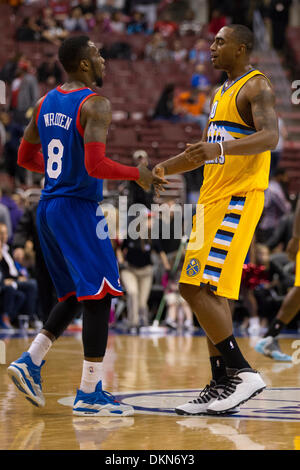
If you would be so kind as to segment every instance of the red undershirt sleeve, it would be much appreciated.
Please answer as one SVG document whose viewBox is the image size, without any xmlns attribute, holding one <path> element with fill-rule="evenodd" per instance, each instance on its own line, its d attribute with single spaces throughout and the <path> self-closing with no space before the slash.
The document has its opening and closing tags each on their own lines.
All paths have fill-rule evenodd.
<svg viewBox="0 0 300 470">
<path fill-rule="evenodd" d="M 41 147 L 41 143 L 33 144 L 27 141 L 23 138 L 19 147 L 18 154 L 18 158 L 17 162 L 19 166 L 23 167 L 31 171 L 44 174 L 45 173 L 44 164 L 44 160 L 42 152 L 40 151 Z"/>
<path fill-rule="evenodd" d="M 138 168 L 121 164 L 110 159 L 105 156 L 105 144 L 100 142 L 91 142 L 84 145 L 85 153 L 85 166 L 87 171 L 90 176 L 101 179 L 122 180 L 138 180 L 140 176 Z"/>
</svg>

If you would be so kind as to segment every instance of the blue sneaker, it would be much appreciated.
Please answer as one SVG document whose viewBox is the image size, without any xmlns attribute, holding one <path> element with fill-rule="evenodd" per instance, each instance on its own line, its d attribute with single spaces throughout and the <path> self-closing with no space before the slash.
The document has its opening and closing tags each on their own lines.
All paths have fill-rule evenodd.
<svg viewBox="0 0 300 470">
<path fill-rule="evenodd" d="M 5 323 L 5 321 L 3 321 L 0 317 L 0 331 L 7 333 L 14 333 L 15 331 L 13 327 Z"/>
<path fill-rule="evenodd" d="M 34 405 L 38 407 L 43 407 L 45 404 L 45 400 L 42 392 L 40 372 L 43 365 L 46 361 L 42 361 L 41 366 L 37 366 L 33 363 L 30 355 L 28 352 L 24 352 L 20 358 L 15 361 L 11 363 L 7 370 L 8 374 L 16 386 L 21 392 L 25 394 L 25 398 L 29 401 Z"/>
<path fill-rule="evenodd" d="M 122 404 L 117 401 L 113 395 L 108 392 L 102 390 L 102 383 L 103 382 L 99 381 L 96 387 L 95 392 L 91 393 L 85 393 L 78 389 L 76 395 L 73 407 L 73 414 L 79 416 L 129 416 L 134 414 L 134 410 L 132 406 Z"/>
<path fill-rule="evenodd" d="M 278 341 L 275 337 L 268 336 L 268 337 L 261 339 L 255 346 L 255 350 L 260 353 L 277 361 L 290 362 L 292 362 L 292 357 L 282 352 L 278 343 Z"/>
</svg>

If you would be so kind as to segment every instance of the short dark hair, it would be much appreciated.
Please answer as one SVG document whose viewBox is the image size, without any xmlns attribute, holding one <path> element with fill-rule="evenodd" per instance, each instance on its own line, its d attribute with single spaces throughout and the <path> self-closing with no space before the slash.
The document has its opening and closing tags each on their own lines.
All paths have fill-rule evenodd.
<svg viewBox="0 0 300 470">
<path fill-rule="evenodd" d="M 246 47 L 246 49 L 249 54 L 252 52 L 254 45 L 254 37 L 253 33 L 247 26 L 239 24 L 232 24 L 227 27 L 233 30 L 234 39 L 240 44 L 244 44 Z"/>
<path fill-rule="evenodd" d="M 88 58 L 88 47 L 89 37 L 81 35 L 82 36 L 75 36 L 64 40 L 59 49 L 58 53 L 59 59 L 65 71 L 69 73 L 76 72 L 79 66 L 80 61 L 85 58 Z"/>
</svg>

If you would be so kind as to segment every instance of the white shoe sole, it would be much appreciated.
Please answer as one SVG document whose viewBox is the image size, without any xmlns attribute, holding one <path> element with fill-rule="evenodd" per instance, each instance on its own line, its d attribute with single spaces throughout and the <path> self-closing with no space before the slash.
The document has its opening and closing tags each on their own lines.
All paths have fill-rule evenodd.
<svg viewBox="0 0 300 470">
<path fill-rule="evenodd" d="M 190 416 L 188 417 L 195 416 L 206 416 L 209 414 L 213 414 L 209 412 L 209 410 L 199 412 L 195 413 L 185 411 L 181 409 L 175 409 L 176 414 L 183 416 Z M 241 410 L 236 406 L 229 410 L 224 412 L 224 413 L 229 414 L 234 414 L 239 412 Z"/>
<path fill-rule="evenodd" d="M 259 394 L 267 387 L 265 386 L 255 391 L 252 395 L 247 398 L 242 400 L 237 404 L 233 407 L 226 410 L 219 411 L 211 410 L 207 410 L 207 414 L 212 415 L 217 415 L 231 413 L 234 408 L 238 407 Z"/>
<path fill-rule="evenodd" d="M 134 415 L 134 411 L 133 409 L 125 410 L 121 414 L 117 413 L 114 413 L 107 409 L 103 409 L 95 412 L 88 411 L 77 411 L 73 409 L 73 415 L 77 416 L 81 416 L 88 417 L 86 416 L 93 417 L 99 417 L 97 416 L 106 417 L 111 417 L 120 418 Z"/>
</svg>

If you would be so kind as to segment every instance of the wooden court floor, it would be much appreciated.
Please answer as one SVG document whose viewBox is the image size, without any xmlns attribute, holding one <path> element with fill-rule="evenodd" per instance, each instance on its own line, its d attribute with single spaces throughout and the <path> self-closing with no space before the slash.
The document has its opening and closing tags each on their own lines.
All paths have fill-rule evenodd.
<svg viewBox="0 0 300 470">
<path fill-rule="evenodd" d="M 255 340 L 249 337 L 237 339 L 251 366 L 261 371 L 268 387 L 263 393 L 242 406 L 238 414 L 227 418 L 185 417 L 174 414 L 173 410 L 175 406 L 197 396 L 200 390 L 210 379 L 205 337 L 196 336 L 135 336 L 110 334 L 107 355 L 105 361 L 105 388 L 124 401 L 137 407 L 134 417 L 119 418 L 72 417 L 72 402 L 81 378 L 82 352 L 81 338 L 78 334 L 74 336 L 63 336 L 56 342 L 47 356 L 42 375 L 46 406 L 42 409 L 35 408 L 18 392 L 6 373 L 6 366 L 27 349 L 32 339 L 28 337 L 6 339 L 6 365 L 0 365 L 0 450 L 180 450 L 300 450 L 300 364 L 290 363 L 277 363 L 258 354 L 253 348 Z M 292 345 L 296 337 L 281 339 L 282 349 L 289 354 L 293 353 Z"/>
</svg>

